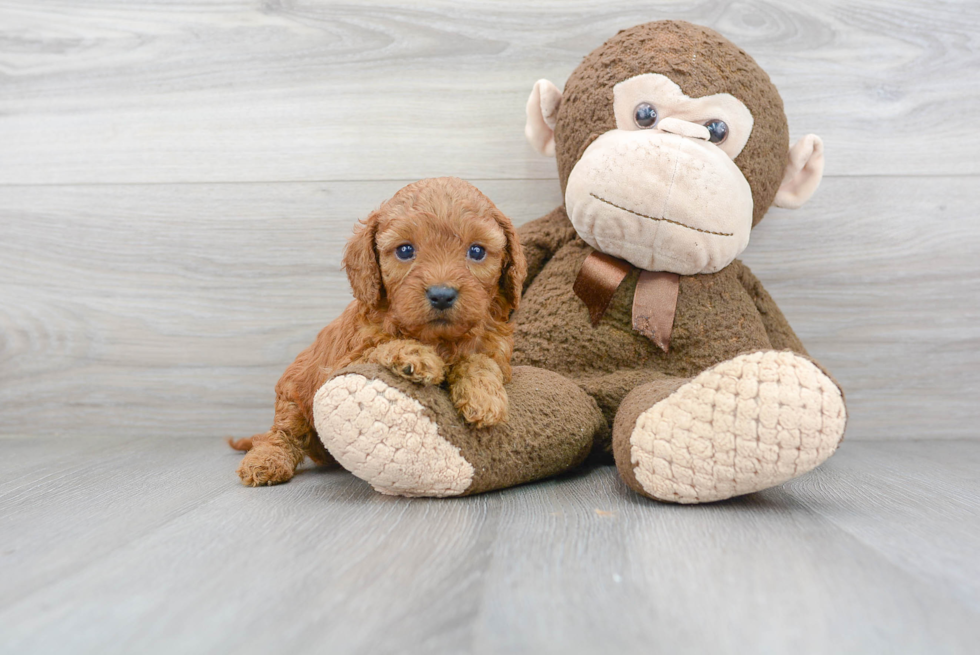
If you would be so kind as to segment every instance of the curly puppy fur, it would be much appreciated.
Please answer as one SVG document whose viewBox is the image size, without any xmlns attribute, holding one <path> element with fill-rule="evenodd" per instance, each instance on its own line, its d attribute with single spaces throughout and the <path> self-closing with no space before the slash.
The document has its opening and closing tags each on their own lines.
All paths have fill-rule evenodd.
<svg viewBox="0 0 980 655">
<path fill-rule="evenodd" d="M 448 384 L 451 399 L 466 421 L 479 428 L 505 421 L 508 401 L 503 385 L 510 380 L 513 345 L 511 315 L 518 305 L 527 268 L 514 227 L 486 196 L 459 178 L 435 178 L 407 185 L 359 224 L 346 247 L 343 263 L 356 299 L 290 364 L 276 386 L 275 418 L 270 431 L 228 443 L 237 450 L 248 451 L 237 471 L 244 485 L 254 486 L 287 482 L 307 455 L 318 465 L 336 465 L 316 434 L 312 414 L 313 396 L 333 372 L 356 362 L 377 363 L 418 384 Z M 438 309 L 426 294 L 433 286 L 454 289 L 458 295 L 450 308 Z M 396 249 L 407 244 L 414 246 L 414 258 L 404 262 L 396 254 Z M 471 246 L 481 245 L 487 253 L 479 262 L 469 255 Z"/>
</svg>

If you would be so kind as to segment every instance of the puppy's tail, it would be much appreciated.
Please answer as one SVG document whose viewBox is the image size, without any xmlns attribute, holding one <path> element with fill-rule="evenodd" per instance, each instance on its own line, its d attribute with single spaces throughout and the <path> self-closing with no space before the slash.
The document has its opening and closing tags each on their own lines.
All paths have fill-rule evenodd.
<svg viewBox="0 0 980 655">
<path fill-rule="evenodd" d="M 253 448 L 253 441 L 264 435 L 260 434 L 238 439 L 237 440 L 232 437 L 227 437 L 227 442 L 232 449 L 247 452 Z"/>
</svg>

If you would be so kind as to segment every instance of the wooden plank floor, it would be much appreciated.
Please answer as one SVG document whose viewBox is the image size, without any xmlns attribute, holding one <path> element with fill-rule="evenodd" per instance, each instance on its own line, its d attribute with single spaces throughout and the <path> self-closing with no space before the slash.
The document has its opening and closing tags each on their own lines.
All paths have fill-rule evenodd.
<svg viewBox="0 0 980 655">
<path fill-rule="evenodd" d="M 649 502 L 628 492 L 608 466 L 541 483 L 466 499 L 430 500 L 383 497 L 344 471 L 306 470 L 287 486 L 244 489 L 233 474 L 238 455 L 212 439 L 75 439 L 3 438 L 0 494 L 0 653 L 551 653 L 750 652 L 975 653 L 980 633 L 980 479 L 980 441 L 848 442 L 824 467 L 781 488 L 715 505 L 680 507 Z"/>
</svg>

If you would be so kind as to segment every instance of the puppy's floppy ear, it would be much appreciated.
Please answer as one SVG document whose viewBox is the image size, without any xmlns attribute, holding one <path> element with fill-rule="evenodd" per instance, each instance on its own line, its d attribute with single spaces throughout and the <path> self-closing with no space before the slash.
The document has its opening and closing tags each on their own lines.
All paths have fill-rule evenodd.
<svg viewBox="0 0 980 655">
<path fill-rule="evenodd" d="M 380 210 L 375 210 L 357 226 L 345 249 L 343 263 L 355 298 L 367 306 L 375 309 L 379 307 L 384 293 L 380 267 L 376 250 L 376 238 L 380 220 Z"/>
<path fill-rule="evenodd" d="M 527 263 L 516 230 L 509 218 L 494 207 L 493 213 L 494 219 L 503 230 L 506 238 L 506 243 L 499 284 L 499 292 L 494 304 L 494 315 L 499 320 L 509 320 L 512 312 L 518 308 L 521 296 L 524 281 L 527 274 Z"/>
</svg>

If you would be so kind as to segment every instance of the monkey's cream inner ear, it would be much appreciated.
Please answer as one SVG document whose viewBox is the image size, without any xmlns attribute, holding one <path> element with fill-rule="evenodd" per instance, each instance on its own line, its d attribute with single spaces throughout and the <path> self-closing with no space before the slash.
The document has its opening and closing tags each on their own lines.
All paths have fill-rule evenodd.
<svg viewBox="0 0 980 655">
<path fill-rule="evenodd" d="M 541 79 L 536 82 L 526 105 L 526 117 L 525 135 L 530 144 L 540 155 L 555 156 L 554 128 L 562 98 L 562 93 L 554 84 L 547 80 Z"/>
<path fill-rule="evenodd" d="M 800 207 L 810 199 L 822 180 L 824 161 L 822 140 L 816 135 L 808 134 L 790 148 L 787 159 L 787 164 L 782 182 L 774 199 L 774 205 L 782 208 L 795 209 Z"/>
</svg>

